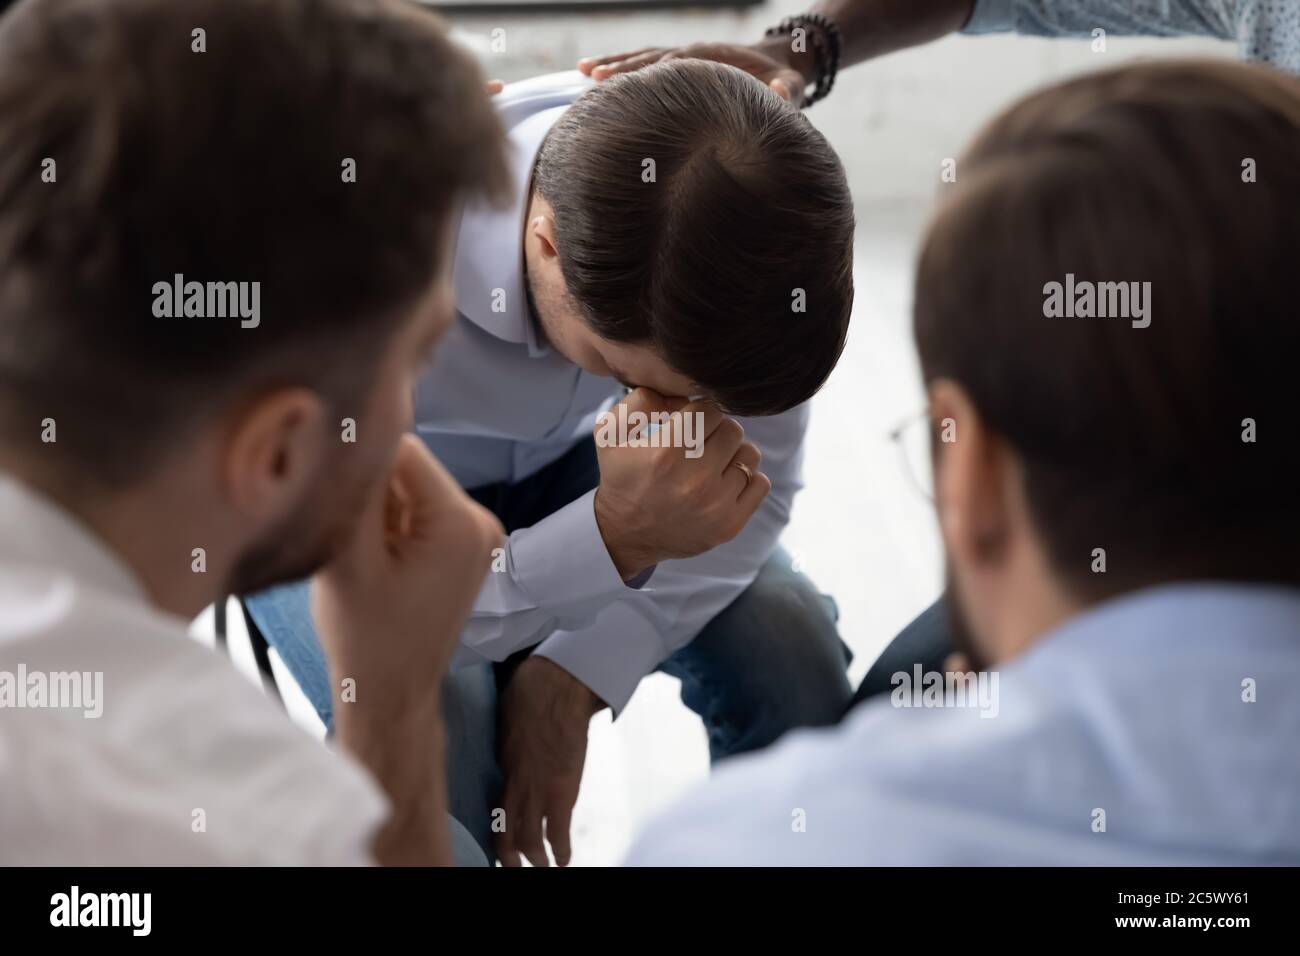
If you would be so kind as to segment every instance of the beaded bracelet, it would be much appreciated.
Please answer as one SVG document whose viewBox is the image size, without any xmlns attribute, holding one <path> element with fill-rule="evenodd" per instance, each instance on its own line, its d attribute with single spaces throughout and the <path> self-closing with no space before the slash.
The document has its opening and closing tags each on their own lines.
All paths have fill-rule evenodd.
<svg viewBox="0 0 1300 956">
<path fill-rule="evenodd" d="M 838 72 L 841 48 L 841 37 L 837 25 L 825 15 L 808 13 L 785 18 L 777 25 L 765 31 L 765 37 L 792 36 L 794 29 L 802 29 L 806 32 L 812 52 L 816 73 L 811 92 L 805 92 L 802 108 L 806 108 L 826 97 L 832 89 Z"/>
</svg>

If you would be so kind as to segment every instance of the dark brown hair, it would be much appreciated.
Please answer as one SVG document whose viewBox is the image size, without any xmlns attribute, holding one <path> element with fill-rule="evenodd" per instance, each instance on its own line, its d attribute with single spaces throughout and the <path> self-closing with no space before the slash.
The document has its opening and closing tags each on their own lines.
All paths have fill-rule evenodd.
<svg viewBox="0 0 1300 956">
<path fill-rule="evenodd" d="M 925 379 L 952 378 L 965 387 L 988 426 L 1005 438 L 1023 461 L 1025 488 L 1032 515 L 1059 576 L 1078 594 L 1093 599 L 1160 582 L 1196 578 L 1300 583 L 1300 508 L 1297 504 L 1296 367 L 1300 339 L 1295 282 L 1300 239 L 1300 81 L 1265 69 L 1225 61 L 1145 63 L 1077 79 L 1031 96 L 991 123 L 958 165 L 958 183 L 930 229 L 916 279 L 915 331 Z M 1126 318 L 1046 317 L 1047 283 L 1064 283 L 1068 273 L 1079 282 L 1150 282 L 1149 327 L 1136 327 Z M 1092 573 L 1093 548 L 1106 549 L 1107 573 Z"/>
<path fill-rule="evenodd" d="M 669 365 L 733 414 L 754 415 L 781 412 L 809 398 L 826 380 L 844 347 L 852 301 L 853 207 L 843 170 L 830 145 L 802 114 L 742 70 L 708 61 L 678 60 L 606 81 L 580 97 L 555 125 L 541 149 L 536 174 L 537 190 L 554 208 L 558 257 L 568 290 L 592 328 L 607 339 L 653 346 Z M 642 175 L 653 159 L 653 181 Z"/>
<path fill-rule="evenodd" d="M 313 387 L 331 402 L 349 401 L 368 385 L 381 351 L 436 275 L 452 207 L 461 191 L 497 193 L 506 183 L 501 132 L 473 62 L 449 42 L 438 19 L 412 4 L 389 0 L 34 0 L 7 13 L 0 31 L 0 441 L 59 457 L 59 470 L 82 470 L 111 485 L 131 480 L 184 428 L 238 391 L 285 384 Z M 198 282 L 260 281 L 261 325 L 242 329 L 238 320 L 155 318 L 152 286 L 177 274 Z M 57 420 L 57 444 L 37 446 L 44 417 Z M 356 182 L 344 182 L 344 161 L 355 160 Z M 54 160 L 55 182 L 42 181 L 46 158 Z"/>
</svg>

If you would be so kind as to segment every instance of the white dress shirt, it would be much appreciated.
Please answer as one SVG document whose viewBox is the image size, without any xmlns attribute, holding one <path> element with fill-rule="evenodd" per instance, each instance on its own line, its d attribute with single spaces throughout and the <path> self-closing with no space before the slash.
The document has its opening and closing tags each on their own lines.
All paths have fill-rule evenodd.
<svg viewBox="0 0 1300 956">
<path fill-rule="evenodd" d="M 189 638 L 184 621 L 153 609 L 128 568 L 79 523 L 40 496 L 0 474 L 0 865 L 209 865 L 214 864 L 337 865 L 370 863 L 370 839 L 389 809 L 386 798 L 364 770 L 303 733 L 220 655 Z"/>
<path fill-rule="evenodd" d="M 1204 584 L 1163 587 L 1116 599 L 1070 621 L 1000 670 L 997 715 L 986 719 L 977 708 L 897 708 L 886 698 L 866 702 L 838 729 L 792 733 L 768 751 L 731 759 L 705 785 L 651 825 L 635 846 L 628 862 L 649 865 L 1046 865 L 1183 865 L 1300 864 L 1300 694 L 1300 590 Z"/>
<path fill-rule="evenodd" d="M 806 404 L 771 418 L 741 420 L 747 435 L 763 452 L 763 470 L 774 483 L 769 497 L 736 540 L 695 558 L 661 563 L 643 587 L 629 587 L 618 576 L 595 523 L 592 491 L 535 525 L 510 535 L 503 572 L 489 574 L 464 633 L 456 664 L 502 659 L 530 645 L 577 677 L 618 712 L 642 678 L 694 636 L 750 584 L 778 541 L 800 481 L 801 452 L 808 412 Z M 416 431 L 464 487 L 520 481 L 556 459 L 591 433 L 596 419 L 622 391 L 616 380 L 587 374 L 544 344 L 531 318 L 526 294 L 522 241 L 533 168 L 540 144 L 552 125 L 591 81 L 572 71 L 510 85 L 494 98 L 508 136 L 514 192 L 510 207 L 503 210 L 477 205 L 463 211 L 453 269 L 459 317 L 441 344 L 416 397 Z"/>
</svg>

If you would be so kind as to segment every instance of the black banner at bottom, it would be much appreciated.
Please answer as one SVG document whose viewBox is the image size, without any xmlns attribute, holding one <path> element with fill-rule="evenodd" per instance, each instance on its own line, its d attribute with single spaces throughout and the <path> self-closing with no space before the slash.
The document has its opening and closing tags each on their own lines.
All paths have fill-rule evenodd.
<svg viewBox="0 0 1300 956">
<path fill-rule="evenodd" d="M 554 945 L 560 939 L 592 939 L 591 930 L 612 920 L 612 944 L 655 927 L 676 937 L 687 930 L 679 921 L 689 919 L 689 935 L 737 941 L 751 934 L 764 937 L 782 925 L 806 932 L 825 920 L 864 939 L 895 935 L 990 932 L 990 940 L 1071 940 L 1105 934 L 1186 939 L 1195 935 L 1227 943 L 1236 933 L 1284 929 L 1289 923 L 1295 871 L 1284 869 L 1037 869 L 527 870 L 67 869 L 0 869 L 0 917 L 8 942 L 35 936 L 76 934 L 79 944 L 159 939 L 170 942 L 332 944 L 404 933 L 437 947 L 481 931 L 493 946 L 510 941 Z"/>
</svg>

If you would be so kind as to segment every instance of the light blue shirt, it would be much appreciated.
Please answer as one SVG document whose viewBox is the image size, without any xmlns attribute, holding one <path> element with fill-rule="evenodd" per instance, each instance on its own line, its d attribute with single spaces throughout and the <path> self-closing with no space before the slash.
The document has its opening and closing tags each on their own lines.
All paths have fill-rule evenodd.
<svg viewBox="0 0 1300 956">
<path fill-rule="evenodd" d="M 640 588 L 627 586 L 616 572 L 595 524 L 592 491 L 533 526 L 511 534 L 507 543 L 503 571 L 489 573 L 462 638 L 456 665 L 499 659 L 531 645 L 578 678 L 618 712 L 642 678 L 694 636 L 749 585 L 776 545 L 801 482 L 800 465 L 808 412 L 806 403 L 779 416 L 741 420 L 748 438 L 763 450 L 763 470 L 774 484 L 768 498 L 736 539 L 693 559 L 662 562 Z M 464 487 L 521 481 L 591 435 L 597 416 L 623 392 L 615 380 L 586 373 L 546 346 L 529 314 L 521 243 L 533 168 L 540 143 L 556 120 L 591 82 L 574 71 L 509 85 L 494 99 L 508 136 L 514 191 L 509 209 L 468 206 L 460 219 L 454 268 L 458 318 L 441 344 L 416 396 L 416 431 Z"/>
<path fill-rule="evenodd" d="M 652 865 L 1184 865 L 1300 864 L 1300 693 L 1300 590 L 1200 583 L 1162 587 L 1115 599 L 1074 618 L 999 670 L 996 716 L 985 718 L 977 708 L 895 706 L 893 695 L 865 703 L 838 729 L 794 733 L 763 753 L 732 758 L 709 782 L 654 823 L 636 843 L 628 862 Z"/>
<path fill-rule="evenodd" d="M 1195 35 L 1238 40 L 1243 57 L 1260 60 L 1290 72 L 1300 73 L 1300 0 L 978 0 L 964 33 L 1016 32 L 1044 36 L 1089 36 L 1097 27 L 1112 33 L 1166 36 Z"/>
</svg>

